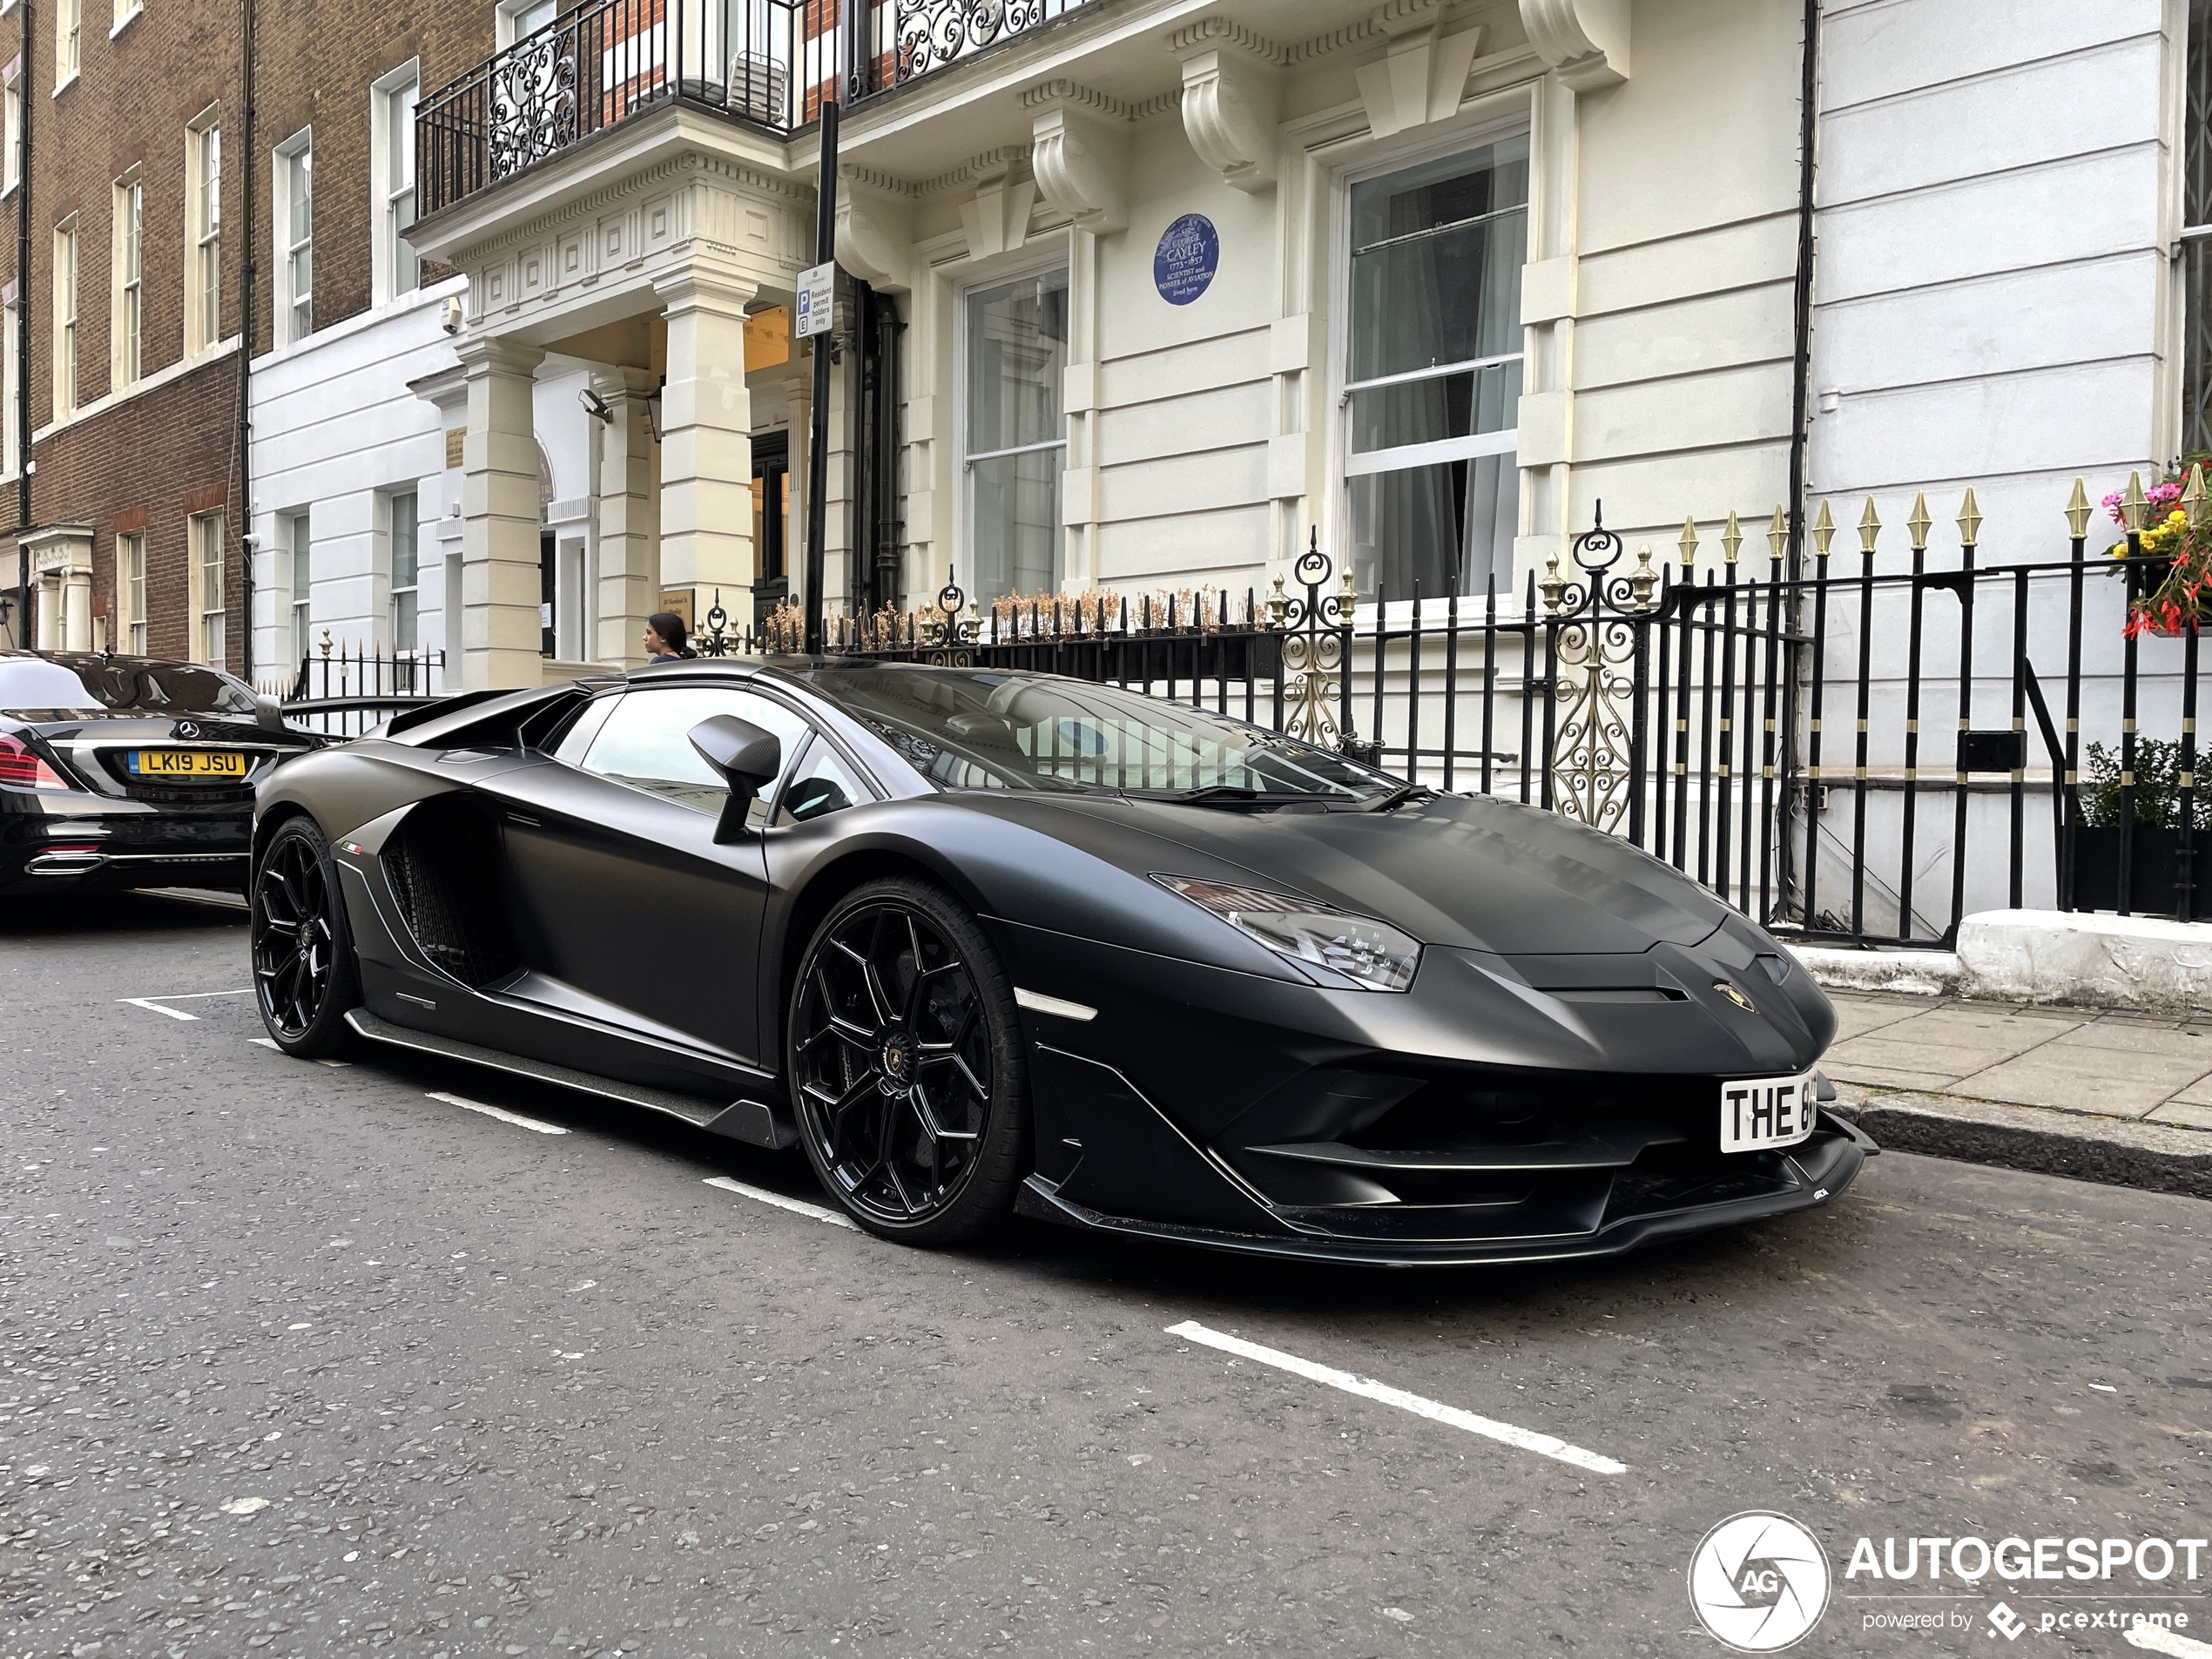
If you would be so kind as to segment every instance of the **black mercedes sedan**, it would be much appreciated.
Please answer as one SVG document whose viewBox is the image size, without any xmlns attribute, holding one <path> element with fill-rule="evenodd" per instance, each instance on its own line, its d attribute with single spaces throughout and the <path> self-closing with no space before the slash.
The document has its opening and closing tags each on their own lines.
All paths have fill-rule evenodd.
<svg viewBox="0 0 2212 1659">
<path fill-rule="evenodd" d="M 253 974 L 266 1028 L 286 1051 L 315 1056 L 364 1039 L 501 1068 L 635 1103 L 764 1147 L 800 1146 L 833 1199 L 875 1234 L 921 1244 L 968 1240 L 1013 1212 L 1097 1231 L 1287 1257 L 1403 1265 L 1589 1256 L 1831 1201 L 1855 1177 L 1872 1143 L 1824 1109 L 1817 1063 L 1837 1028 L 1829 1001 L 1771 936 L 1676 871 L 1615 839 L 1516 803 L 1437 794 L 1253 725 L 1112 687 L 1030 671 L 798 658 L 754 664 L 672 663 L 604 680 L 448 700 L 272 773 L 259 788 L 251 895 Z"/>
<path fill-rule="evenodd" d="M 244 682 L 206 666 L 107 654 L 0 651 L 0 893 L 171 886 L 244 889 L 248 871 L 253 788 L 280 760 L 320 745 L 320 738 L 290 729 Z"/>
</svg>

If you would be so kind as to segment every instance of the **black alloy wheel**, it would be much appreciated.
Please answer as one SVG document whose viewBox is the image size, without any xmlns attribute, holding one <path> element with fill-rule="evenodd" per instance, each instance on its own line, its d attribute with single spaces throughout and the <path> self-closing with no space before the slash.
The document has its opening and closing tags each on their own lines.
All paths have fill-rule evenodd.
<svg viewBox="0 0 2212 1659">
<path fill-rule="evenodd" d="M 277 829 L 255 866 L 250 897 L 251 952 L 258 1004 L 268 1032 L 285 1052 L 305 1057 L 328 1055 L 345 1047 L 351 1032 L 342 1015 L 358 1002 L 357 975 L 334 860 L 327 842 L 310 819 L 294 818 Z"/>
<path fill-rule="evenodd" d="M 941 890 L 915 880 L 871 882 L 846 897 L 820 925 L 802 961 L 792 999 L 786 1071 L 807 1157 L 826 1189 L 869 1231 L 909 1243 L 942 1245 L 976 1238 L 1008 1213 L 1022 1171 L 1028 1123 L 1026 1082 L 1012 991 L 975 918 Z"/>
</svg>

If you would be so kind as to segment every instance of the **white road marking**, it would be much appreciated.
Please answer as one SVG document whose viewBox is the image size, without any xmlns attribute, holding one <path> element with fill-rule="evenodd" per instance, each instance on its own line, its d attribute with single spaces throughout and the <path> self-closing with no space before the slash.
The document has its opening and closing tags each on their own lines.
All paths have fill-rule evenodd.
<svg viewBox="0 0 2212 1659">
<path fill-rule="evenodd" d="M 2212 1659 L 2212 1644 L 2181 1635 L 2168 1629 L 2148 1625 L 2131 1625 L 2123 1629 L 2123 1638 L 2131 1645 L 2142 1649 L 2170 1656 L 2175 1659 Z"/>
<path fill-rule="evenodd" d="M 1627 1465 L 1549 1436 L 1487 1418 L 1367 1379 L 1211 1330 L 1193 1320 L 1165 1328 L 1167 1333 L 1210 1346 L 1363 1397 L 1404 1409 L 1423 1417 L 1597 1474 L 1615 1474 L 1627 1473 Z"/>
<path fill-rule="evenodd" d="M 846 1215 L 827 1208 L 746 1184 L 728 1177 L 709 1177 L 704 1184 L 822 1222 L 857 1231 L 854 1222 Z"/>
<path fill-rule="evenodd" d="M 570 1132 L 568 1128 L 550 1123 L 452 1094 L 440 1091 L 428 1091 L 427 1097 L 459 1107 L 543 1134 L 550 1135 L 565 1135 Z"/>
<path fill-rule="evenodd" d="M 139 1007 L 181 1021 L 196 1021 L 201 1016 L 165 1006 L 151 998 L 118 999 L 129 1005 Z"/>
<path fill-rule="evenodd" d="M 167 1002 L 189 1000 L 195 1000 L 252 994 L 252 988 L 239 990 L 191 994 L 180 994 L 162 997 L 147 997 L 117 999 L 121 1002 L 157 1012 L 181 1021 L 197 1021 L 201 1016 L 165 1006 Z"/>
<path fill-rule="evenodd" d="M 354 1062 L 327 1057 L 313 1057 L 313 1062 L 331 1068 L 341 1069 L 349 1067 Z M 252 1043 L 261 1046 L 280 1054 L 284 1052 L 280 1045 L 274 1039 L 267 1037 L 256 1037 L 246 1039 Z"/>
</svg>

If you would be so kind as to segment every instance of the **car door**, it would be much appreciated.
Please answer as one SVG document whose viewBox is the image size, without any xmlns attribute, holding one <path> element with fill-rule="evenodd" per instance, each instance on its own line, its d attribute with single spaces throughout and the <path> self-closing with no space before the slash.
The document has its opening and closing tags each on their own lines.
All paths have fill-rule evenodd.
<svg viewBox="0 0 2212 1659">
<path fill-rule="evenodd" d="M 756 980 L 767 874 L 759 830 L 766 823 L 767 800 L 753 803 L 750 835 L 725 846 L 714 839 L 727 787 L 689 745 L 689 731 L 714 715 L 737 715 L 779 736 L 788 764 L 803 748 L 807 724 L 783 704 L 740 686 L 692 685 L 632 688 L 593 703 L 543 764 L 491 780 L 485 791 L 502 803 L 503 847 L 519 945 L 526 964 L 552 982 L 536 994 L 568 1003 L 571 1011 L 609 1016 L 591 1002 L 759 1065 Z"/>
</svg>

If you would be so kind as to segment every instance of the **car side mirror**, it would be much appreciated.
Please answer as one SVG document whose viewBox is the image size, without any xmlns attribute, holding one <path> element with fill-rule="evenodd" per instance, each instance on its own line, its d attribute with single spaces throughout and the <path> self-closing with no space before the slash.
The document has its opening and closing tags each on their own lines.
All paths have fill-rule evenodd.
<svg viewBox="0 0 2212 1659">
<path fill-rule="evenodd" d="M 730 792 L 714 837 L 718 844 L 731 844 L 743 839 L 749 805 L 780 773 L 783 759 L 782 741 L 775 734 L 733 715 L 718 715 L 702 722 L 687 733 L 693 751 L 725 780 Z"/>
</svg>

